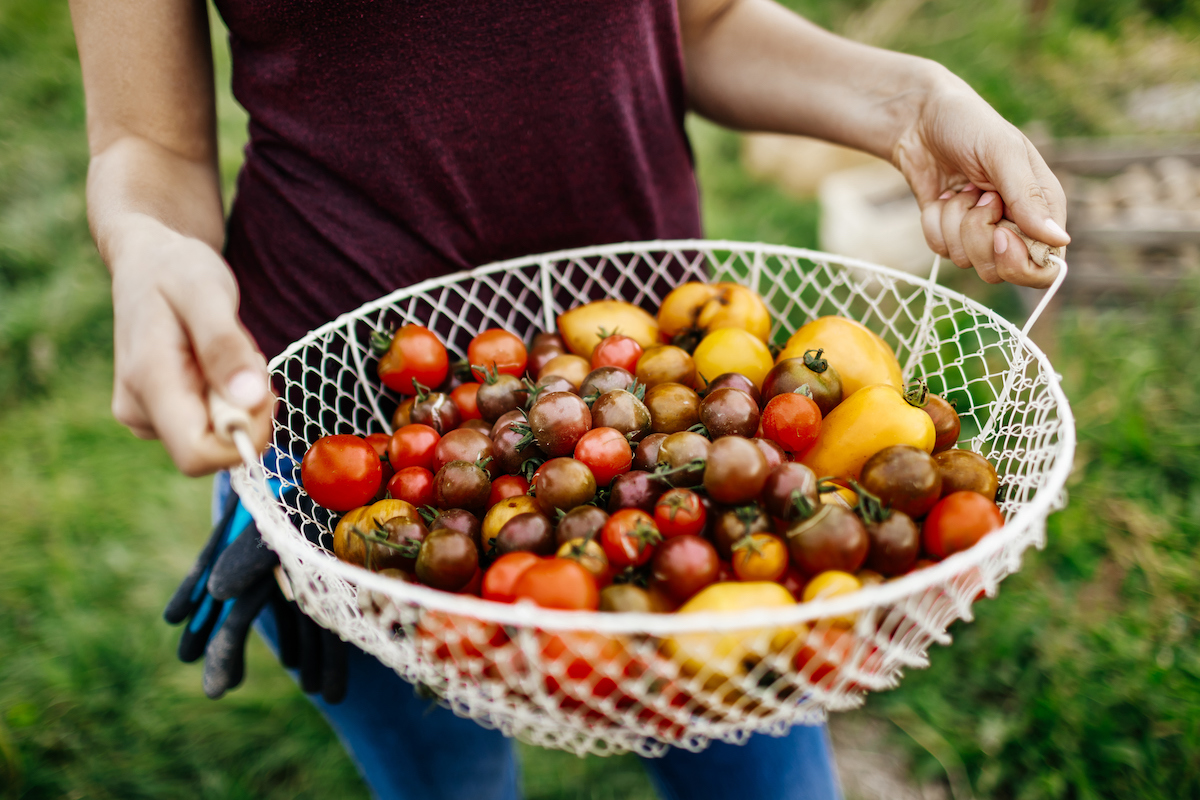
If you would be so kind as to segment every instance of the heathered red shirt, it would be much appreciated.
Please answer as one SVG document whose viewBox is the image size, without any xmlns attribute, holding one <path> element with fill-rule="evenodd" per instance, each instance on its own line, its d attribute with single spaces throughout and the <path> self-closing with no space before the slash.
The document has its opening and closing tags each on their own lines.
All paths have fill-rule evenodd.
<svg viewBox="0 0 1200 800">
<path fill-rule="evenodd" d="M 634 240 L 700 236 L 699 202 L 684 128 L 685 96 L 677 15 L 673 0 L 470 0 L 215 0 L 231 32 L 234 95 L 250 114 L 250 138 L 229 224 L 226 255 L 242 287 L 241 318 L 269 358 L 313 328 L 369 300 L 416 281 L 500 259 L 575 246 Z"/>
</svg>

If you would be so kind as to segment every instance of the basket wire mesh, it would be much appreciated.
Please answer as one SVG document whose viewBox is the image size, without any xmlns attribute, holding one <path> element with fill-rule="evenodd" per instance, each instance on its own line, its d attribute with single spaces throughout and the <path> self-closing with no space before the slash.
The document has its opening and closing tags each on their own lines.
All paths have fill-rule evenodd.
<svg viewBox="0 0 1200 800">
<path fill-rule="evenodd" d="M 950 643 L 947 627 L 957 619 L 971 620 L 974 600 L 995 593 L 1000 580 L 1019 569 L 1025 549 L 1044 544 L 1046 517 L 1062 506 L 1076 439 L 1071 411 L 1048 359 L 1026 334 L 1065 274 L 1066 265 L 1023 330 L 936 281 L 937 261 L 930 281 L 853 259 L 798 248 L 719 241 L 688 240 L 632 243 L 577 249 L 495 263 L 398 290 L 309 333 L 269 363 L 280 402 L 272 445 L 261 458 L 242 440 L 243 465 L 234 470 L 233 482 L 269 546 L 278 552 L 290 591 L 311 618 L 378 658 L 456 713 L 538 745 L 582 753 L 662 755 L 670 745 L 698 751 L 712 741 L 742 742 L 755 731 L 776 735 L 861 704 L 865 693 L 894 687 L 905 668 L 926 666 L 929 645 Z M 835 314 L 857 319 L 881 335 L 896 352 L 907 378 L 925 378 L 931 390 L 956 401 L 962 424 L 960 445 L 989 457 L 1000 476 L 1005 525 L 968 550 L 907 576 L 842 597 L 740 614 L 609 614 L 547 610 L 525 604 L 503 605 L 390 579 L 339 561 L 330 552 L 335 515 L 315 505 L 300 488 L 299 462 L 311 441 L 331 433 L 391 432 L 389 417 L 401 398 L 379 385 L 370 336 L 412 322 L 434 330 L 457 357 L 480 330 L 500 326 L 526 339 L 539 330 L 554 330 L 557 313 L 600 296 L 624 299 L 654 312 L 670 289 L 687 280 L 733 280 L 760 292 L 773 312 L 773 340 L 781 341 L 813 317 Z"/>
</svg>

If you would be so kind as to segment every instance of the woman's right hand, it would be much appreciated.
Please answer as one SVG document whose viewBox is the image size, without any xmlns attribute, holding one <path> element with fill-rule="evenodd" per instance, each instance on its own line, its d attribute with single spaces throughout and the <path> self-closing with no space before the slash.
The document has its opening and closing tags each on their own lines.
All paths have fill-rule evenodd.
<svg viewBox="0 0 1200 800">
<path fill-rule="evenodd" d="M 250 434 L 257 450 L 265 448 L 271 432 L 274 396 L 269 387 L 265 360 L 237 316 L 238 293 L 235 280 L 227 264 L 208 244 L 176 233 L 146 216 L 136 220 L 112 260 L 115 345 L 114 416 L 140 438 L 161 440 L 180 471 L 197 477 L 241 462 L 235 447 L 214 434 L 206 398 L 210 387 L 228 402 L 247 411 L 251 420 Z"/>
</svg>

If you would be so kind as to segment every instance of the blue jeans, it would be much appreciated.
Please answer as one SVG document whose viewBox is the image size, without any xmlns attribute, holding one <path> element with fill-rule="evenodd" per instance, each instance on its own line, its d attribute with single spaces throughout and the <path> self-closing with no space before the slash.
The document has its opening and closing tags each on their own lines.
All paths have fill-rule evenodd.
<svg viewBox="0 0 1200 800">
<path fill-rule="evenodd" d="M 319 694 L 309 696 L 338 736 L 375 797 L 384 800 L 516 800 L 520 797 L 519 774 L 512 741 L 415 695 L 413 687 L 372 656 L 351 645 L 348 663 L 348 687 L 345 699 L 337 705 L 326 704 Z M 824 726 L 796 726 L 783 738 L 755 734 L 745 745 L 714 743 L 699 753 L 672 748 L 662 758 L 642 760 L 652 781 L 663 800 L 722 800 L 726 798 L 752 798 L 756 800 L 839 800 L 842 796 L 835 773 L 827 731 Z M 256 629 L 277 653 L 276 623 L 269 604 L 256 621 Z M 223 500 L 229 490 L 227 474 L 221 473 L 215 483 L 214 500 Z"/>
</svg>

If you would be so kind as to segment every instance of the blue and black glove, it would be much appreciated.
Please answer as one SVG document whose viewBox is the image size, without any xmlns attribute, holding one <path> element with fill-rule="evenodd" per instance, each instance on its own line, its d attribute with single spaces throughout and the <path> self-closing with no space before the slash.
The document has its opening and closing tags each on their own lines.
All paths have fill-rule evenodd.
<svg viewBox="0 0 1200 800">
<path fill-rule="evenodd" d="M 164 619 L 173 625 L 187 621 L 179 643 L 179 658 L 189 664 L 204 655 L 203 687 L 207 696 L 216 700 L 243 680 L 245 643 L 252 623 L 268 603 L 272 606 L 278 632 L 279 659 L 287 667 L 299 670 L 301 688 L 307 693 L 320 692 L 327 703 L 339 703 L 345 695 L 347 675 L 347 645 L 331 632 L 317 625 L 284 596 L 274 576 L 279 557 L 263 543 L 256 524 L 231 490 L 209 541 L 164 610 Z"/>
</svg>

